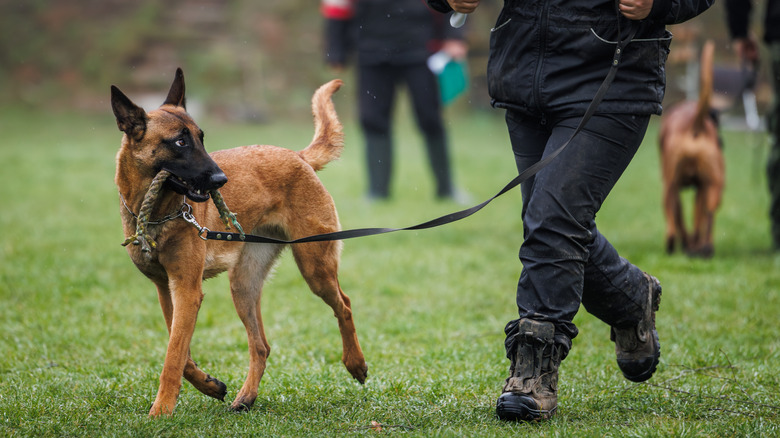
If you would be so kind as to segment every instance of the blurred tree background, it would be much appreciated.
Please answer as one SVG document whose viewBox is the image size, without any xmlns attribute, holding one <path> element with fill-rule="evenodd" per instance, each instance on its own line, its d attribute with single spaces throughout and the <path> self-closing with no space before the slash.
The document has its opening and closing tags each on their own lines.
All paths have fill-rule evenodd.
<svg viewBox="0 0 780 438">
<path fill-rule="evenodd" d="M 318 1 L 306 0 L 168 0 L 164 2 L 153 0 L 0 0 L 0 97 L 2 104 L 105 112 L 108 108 L 108 85 L 115 84 L 134 98 L 145 93 L 163 94 L 169 85 L 176 67 L 183 67 L 190 87 L 189 98 L 202 104 L 209 115 L 226 120 L 264 121 L 275 117 L 308 116 L 309 100 L 314 87 L 336 75 L 324 67 L 322 48 L 322 21 Z M 672 28 L 675 38 L 668 67 L 669 84 L 667 103 L 681 99 L 686 86 L 682 78 L 705 37 L 716 39 L 719 60 L 732 63 L 721 4 L 716 4 L 712 9 L 691 23 Z M 471 95 L 457 103 L 456 110 L 489 107 L 484 77 L 489 33 L 501 4 L 500 0 L 484 0 L 477 13 L 469 18 Z M 764 105 L 769 98 L 768 90 L 763 89 L 758 98 Z M 351 81 L 350 71 L 341 74 Z"/>
<path fill-rule="evenodd" d="M 109 84 L 116 84 L 127 93 L 164 92 L 170 84 L 175 68 L 181 66 L 189 83 L 210 84 L 210 88 L 190 87 L 190 95 L 206 102 L 210 109 L 227 118 L 263 119 L 271 111 L 294 109 L 301 102 L 308 107 L 312 84 L 319 82 L 323 74 L 321 58 L 321 22 L 317 3 L 286 0 L 241 1 L 203 0 L 138 0 L 46 0 L 30 1 L 0 0 L 0 63 L 5 66 L 0 73 L 3 101 L 29 105 L 63 105 L 89 110 L 106 110 Z"/>
</svg>

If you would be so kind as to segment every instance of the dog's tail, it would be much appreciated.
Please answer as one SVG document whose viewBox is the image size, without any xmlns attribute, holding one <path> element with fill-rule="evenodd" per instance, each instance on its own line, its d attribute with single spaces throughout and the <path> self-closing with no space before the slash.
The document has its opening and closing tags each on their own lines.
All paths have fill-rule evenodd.
<svg viewBox="0 0 780 438">
<path fill-rule="evenodd" d="M 703 132 L 705 120 L 712 117 L 711 112 L 711 99 L 713 91 L 713 59 L 715 46 L 713 40 L 707 40 L 702 49 L 700 64 L 700 73 L 699 94 L 696 117 L 693 125 L 694 135 L 698 135 L 699 133 Z"/>
<path fill-rule="evenodd" d="M 312 100 L 312 110 L 314 118 L 315 132 L 312 141 L 308 147 L 299 152 L 300 156 L 317 172 L 330 162 L 339 158 L 343 147 L 343 130 L 335 110 L 331 97 L 342 85 L 342 80 L 336 79 L 321 86 L 314 94 Z"/>
</svg>

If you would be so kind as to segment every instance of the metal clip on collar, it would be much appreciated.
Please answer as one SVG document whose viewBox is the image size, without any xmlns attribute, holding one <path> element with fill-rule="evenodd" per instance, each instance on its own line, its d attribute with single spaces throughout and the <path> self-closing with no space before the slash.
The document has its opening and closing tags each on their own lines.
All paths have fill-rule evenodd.
<svg viewBox="0 0 780 438">
<path fill-rule="evenodd" d="M 185 202 L 182 206 L 182 218 L 187 222 L 191 224 L 198 229 L 198 236 L 203 240 L 208 240 L 206 235 L 210 230 L 206 227 L 201 227 L 200 225 L 192 214 L 192 206 Z"/>
</svg>

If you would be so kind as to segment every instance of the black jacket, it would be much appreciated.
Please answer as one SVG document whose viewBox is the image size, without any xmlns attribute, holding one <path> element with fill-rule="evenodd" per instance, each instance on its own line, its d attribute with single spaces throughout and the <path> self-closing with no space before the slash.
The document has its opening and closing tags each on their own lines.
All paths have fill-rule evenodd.
<svg viewBox="0 0 780 438">
<path fill-rule="evenodd" d="M 346 64 L 349 55 L 353 48 L 357 51 L 358 62 L 363 65 L 389 64 L 396 65 L 405 65 L 426 62 L 427 58 L 438 49 L 438 45 L 445 39 L 463 39 L 463 30 L 450 27 L 447 16 L 433 12 L 427 8 L 423 0 L 357 0 L 352 3 L 352 16 L 348 19 L 329 17 L 326 12 L 326 62 L 333 64 Z"/>
<path fill-rule="evenodd" d="M 714 0 L 655 0 L 650 16 L 646 20 L 632 21 L 618 14 L 614 0 L 506 0 L 491 34 L 489 59 L 487 72 L 489 92 L 495 106 L 514 109 L 538 117 L 563 117 L 582 116 L 610 68 L 616 41 L 627 35 L 630 26 L 639 26 L 636 36 L 623 52 L 620 68 L 614 81 L 598 109 L 599 113 L 660 114 L 665 90 L 665 64 L 672 35 L 665 29 L 665 25 L 683 22 L 698 15 L 711 6 Z M 442 12 L 452 10 L 445 0 L 427 0 L 431 7 Z M 618 19 L 622 33 L 618 36 Z"/>
<path fill-rule="evenodd" d="M 728 25 L 732 38 L 742 38 L 747 36 L 749 27 L 749 20 L 754 4 L 753 0 L 726 0 L 725 4 L 726 8 Z M 768 0 L 765 7 L 764 24 L 764 41 L 770 43 L 780 41 L 780 0 Z"/>
</svg>

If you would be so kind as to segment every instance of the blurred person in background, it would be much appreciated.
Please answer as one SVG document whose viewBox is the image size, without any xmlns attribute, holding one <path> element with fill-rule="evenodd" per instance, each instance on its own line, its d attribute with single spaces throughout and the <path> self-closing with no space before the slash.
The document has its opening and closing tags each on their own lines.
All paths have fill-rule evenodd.
<svg viewBox="0 0 780 438">
<path fill-rule="evenodd" d="M 764 32 L 763 39 L 769 49 L 774 96 L 773 101 L 767 120 L 771 143 L 766 170 L 770 197 L 770 220 L 774 251 L 780 250 L 780 99 L 777 94 L 780 90 L 780 0 L 769 0 L 765 2 L 764 19 Z M 750 18 L 756 2 L 749 0 L 725 0 L 726 17 L 730 34 L 733 41 L 734 50 L 741 61 L 748 64 L 757 65 L 759 61 L 759 48 L 756 38 L 750 31 Z"/>
<path fill-rule="evenodd" d="M 435 196 L 439 199 L 451 199 L 462 203 L 468 201 L 462 193 L 456 191 L 453 183 L 448 142 L 442 119 L 442 105 L 436 76 L 427 66 L 428 57 L 441 50 L 456 60 L 466 59 L 467 47 L 462 30 L 450 26 L 445 16 L 431 11 L 422 0 L 324 0 L 320 8 L 326 20 L 325 31 L 325 62 L 337 71 L 342 69 L 349 63 L 352 52 L 357 52 L 358 106 L 360 123 L 365 142 L 369 185 L 368 196 L 372 201 L 389 199 L 394 156 L 393 151 L 392 121 L 396 92 L 399 85 L 405 85 L 411 100 L 418 128 L 422 133 L 436 188 Z"/>
</svg>

